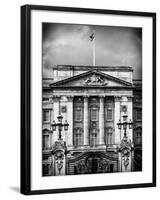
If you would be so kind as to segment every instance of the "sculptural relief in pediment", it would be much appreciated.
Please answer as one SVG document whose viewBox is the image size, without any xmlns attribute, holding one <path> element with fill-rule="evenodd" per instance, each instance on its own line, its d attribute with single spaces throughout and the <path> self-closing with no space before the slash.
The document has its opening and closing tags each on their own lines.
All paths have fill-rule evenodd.
<svg viewBox="0 0 160 200">
<path fill-rule="evenodd" d="M 84 80 L 83 85 L 108 85 L 108 80 L 101 76 L 94 74 L 92 76 L 88 77 L 85 79 Z"/>
</svg>

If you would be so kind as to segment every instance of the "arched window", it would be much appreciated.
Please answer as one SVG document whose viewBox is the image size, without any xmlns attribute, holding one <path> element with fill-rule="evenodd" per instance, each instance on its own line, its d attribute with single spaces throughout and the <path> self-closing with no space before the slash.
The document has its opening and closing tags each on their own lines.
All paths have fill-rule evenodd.
<svg viewBox="0 0 160 200">
<path fill-rule="evenodd" d="M 74 146 L 77 146 L 75 147 L 83 145 L 83 130 L 80 128 L 76 128 L 74 131 Z"/>
<path fill-rule="evenodd" d="M 112 127 L 108 127 L 107 129 L 106 127 L 105 136 L 105 144 L 109 144 L 107 145 L 113 144 L 113 128 Z"/>
<path fill-rule="evenodd" d="M 91 129 L 90 134 L 90 145 L 93 146 L 98 144 L 98 130 L 96 128 L 92 128 L 94 129 Z"/>
<path fill-rule="evenodd" d="M 142 143 L 142 128 L 141 127 L 137 127 L 134 131 L 134 144 L 137 145 L 141 145 Z"/>
</svg>

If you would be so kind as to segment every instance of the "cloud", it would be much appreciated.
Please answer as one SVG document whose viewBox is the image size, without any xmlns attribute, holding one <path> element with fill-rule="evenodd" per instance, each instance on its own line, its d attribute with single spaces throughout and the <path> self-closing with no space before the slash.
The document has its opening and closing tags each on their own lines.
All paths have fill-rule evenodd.
<svg viewBox="0 0 160 200">
<path fill-rule="evenodd" d="M 96 36 L 96 65 L 114 66 L 121 65 L 128 65 L 133 67 L 134 71 L 134 78 L 141 78 L 142 56 L 142 48 L 141 29 L 133 28 L 116 27 L 98 26 L 78 25 L 62 24 L 43 24 L 43 72 L 44 77 L 49 75 L 49 71 L 52 69 L 53 65 L 60 64 L 83 65 L 92 65 L 92 43 L 89 39 L 89 35 L 95 30 Z"/>
</svg>

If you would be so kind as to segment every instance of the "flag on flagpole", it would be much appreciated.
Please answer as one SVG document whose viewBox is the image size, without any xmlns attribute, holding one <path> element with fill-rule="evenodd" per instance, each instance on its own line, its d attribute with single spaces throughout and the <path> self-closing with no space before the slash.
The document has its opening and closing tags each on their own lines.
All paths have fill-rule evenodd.
<svg viewBox="0 0 160 200">
<path fill-rule="evenodd" d="M 93 41 L 95 37 L 93 32 L 89 37 L 91 42 L 92 41 Z"/>
<path fill-rule="evenodd" d="M 95 31 L 93 31 L 91 35 L 90 34 L 89 38 L 93 45 L 92 44 L 93 48 L 93 66 L 95 66 L 95 61 L 96 63 L 95 58 L 96 60 L 95 56 L 96 58 L 95 53 L 95 47 L 96 49 L 95 44 Z"/>
</svg>

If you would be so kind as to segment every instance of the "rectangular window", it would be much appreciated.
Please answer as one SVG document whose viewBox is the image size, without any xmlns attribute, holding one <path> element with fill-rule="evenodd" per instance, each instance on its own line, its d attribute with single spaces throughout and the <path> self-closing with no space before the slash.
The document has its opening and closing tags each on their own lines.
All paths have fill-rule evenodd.
<svg viewBox="0 0 160 200">
<path fill-rule="evenodd" d="M 75 147 L 80 146 L 83 144 L 82 130 L 78 128 L 78 129 L 75 130 L 74 135 L 74 146 L 77 146 Z"/>
<path fill-rule="evenodd" d="M 43 122 L 50 122 L 50 111 L 48 110 L 43 110 Z"/>
<path fill-rule="evenodd" d="M 49 98 L 45 97 L 43 97 L 43 102 L 49 102 Z"/>
<path fill-rule="evenodd" d="M 109 145 L 113 144 L 113 129 L 111 128 L 107 128 L 105 136 L 105 143 Z"/>
<path fill-rule="evenodd" d="M 113 121 L 113 116 L 114 118 L 113 114 L 114 116 L 113 111 L 114 111 L 113 106 L 113 102 L 111 101 L 107 101 L 105 104 L 105 121 Z"/>
<path fill-rule="evenodd" d="M 46 150 L 50 148 L 49 139 L 49 135 L 43 135 L 43 150 Z"/>
<path fill-rule="evenodd" d="M 76 108 L 75 111 L 75 121 L 82 121 L 82 108 Z"/>
<path fill-rule="evenodd" d="M 92 131 L 91 129 L 90 136 L 90 145 L 93 146 L 98 144 L 98 138 L 97 131 L 98 130 L 94 129 Z"/>
<path fill-rule="evenodd" d="M 107 121 L 112 121 L 113 119 L 113 112 L 112 108 L 107 108 L 106 111 L 106 117 Z"/>
<path fill-rule="evenodd" d="M 49 175 L 49 164 L 45 163 L 44 165 L 43 163 L 43 176 L 45 176 Z"/>
<path fill-rule="evenodd" d="M 141 109 L 137 109 L 139 110 L 136 110 L 136 119 L 137 121 L 141 121 L 142 119 L 142 113 Z"/>
<path fill-rule="evenodd" d="M 97 121 L 98 119 L 98 113 L 96 108 L 92 108 L 91 111 L 91 121 Z"/>
<path fill-rule="evenodd" d="M 97 145 L 97 134 L 91 134 L 90 137 L 90 145 L 92 146 Z"/>
<path fill-rule="evenodd" d="M 134 143 L 137 145 L 141 145 L 142 143 L 142 130 L 139 126 L 139 129 L 138 127 L 134 133 L 134 138 L 135 136 L 134 140 Z"/>
<path fill-rule="evenodd" d="M 75 134 L 75 139 L 74 144 L 77 148 L 77 146 L 81 146 L 83 143 L 82 139 L 82 135 L 80 134 Z"/>
</svg>

